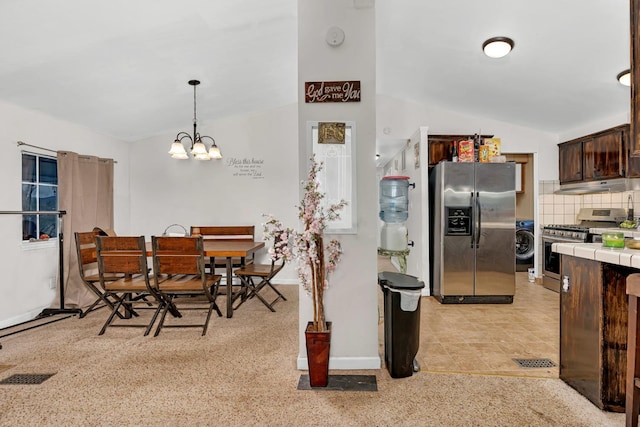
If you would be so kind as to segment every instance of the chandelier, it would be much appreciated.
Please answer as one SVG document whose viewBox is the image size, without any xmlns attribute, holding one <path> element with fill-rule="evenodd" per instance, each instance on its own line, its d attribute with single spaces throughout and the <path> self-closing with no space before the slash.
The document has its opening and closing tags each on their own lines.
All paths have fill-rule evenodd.
<svg viewBox="0 0 640 427">
<path fill-rule="evenodd" d="M 193 130 L 193 136 L 186 132 L 179 132 L 171 146 L 169 153 L 173 159 L 185 159 L 189 158 L 182 141 L 188 140 L 190 144 L 190 149 L 191 153 L 196 160 L 202 160 L 221 159 L 222 157 L 220 150 L 217 146 L 215 140 L 209 136 L 201 136 L 197 131 L 196 96 L 196 87 L 201 82 L 197 80 L 191 80 L 187 83 L 193 86 L 194 92 L 194 107 Z M 203 140 L 210 139 L 212 144 L 208 150 Z"/>
</svg>

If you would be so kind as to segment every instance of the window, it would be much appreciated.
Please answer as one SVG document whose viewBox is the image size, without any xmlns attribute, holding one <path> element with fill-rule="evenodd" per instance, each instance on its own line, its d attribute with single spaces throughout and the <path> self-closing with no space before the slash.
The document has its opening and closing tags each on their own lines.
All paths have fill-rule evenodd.
<svg viewBox="0 0 640 427">
<path fill-rule="evenodd" d="M 29 153 L 22 153 L 22 211 L 52 211 L 56 213 L 47 214 L 23 215 L 22 225 L 23 233 L 23 240 L 39 239 L 45 235 L 49 237 L 58 237 L 58 181 L 57 162 L 56 158 Z"/>
<path fill-rule="evenodd" d="M 349 121 L 336 125 L 344 124 L 344 142 L 320 139 L 320 122 L 310 121 L 307 124 L 307 135 L 311 150 L 315 154 L 317 162 L 324 162 L 324 169 L 317 177 L 320 184 L 320 191 L 326 193 L 323 201 L 327 205 L 337 203 L 341 200 L 345 200 L 349 203 L 341 213 L 341 218 L 329 223 L 326 230 L 326 234 L 357 234 L 356 185 L 356 133 L 355 122 Z"/>
</svg>

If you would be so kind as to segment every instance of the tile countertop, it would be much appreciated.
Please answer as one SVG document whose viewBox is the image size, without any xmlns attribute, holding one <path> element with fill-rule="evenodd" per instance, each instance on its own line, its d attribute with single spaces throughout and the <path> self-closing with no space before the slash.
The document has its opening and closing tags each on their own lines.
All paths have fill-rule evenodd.
<svg viewBox="0 0 640 427">
<path fill-rule="evenodd" d="M 601 243 L 552 243 L 552 250 L 557 253 L 608 263 L 640 269 L 640 250 L 624 248 L 604 248 Z"/>
<path fill-rule="evenodd" d="M 640 230 L 636 229 L 626 229 L 615 227 L 611 228 L 590 228 L 588 233 L 600 235 L 606 232 L 623 232 L 626 239 L 627 238 L 640 238 Z"/>
</svg>

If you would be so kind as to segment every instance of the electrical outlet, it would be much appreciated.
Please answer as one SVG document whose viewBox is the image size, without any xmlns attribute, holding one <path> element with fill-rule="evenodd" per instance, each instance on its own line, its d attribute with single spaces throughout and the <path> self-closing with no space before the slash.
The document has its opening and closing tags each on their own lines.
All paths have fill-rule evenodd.
<svg viewBox="0 0 640 427">
<path fill-rule="evenodd" d="M 54 278 L 49 278 L 49 288 L 52 289 L 56 289 L 56 284 L 57 286 L 56 279 Z"/>
</svg>

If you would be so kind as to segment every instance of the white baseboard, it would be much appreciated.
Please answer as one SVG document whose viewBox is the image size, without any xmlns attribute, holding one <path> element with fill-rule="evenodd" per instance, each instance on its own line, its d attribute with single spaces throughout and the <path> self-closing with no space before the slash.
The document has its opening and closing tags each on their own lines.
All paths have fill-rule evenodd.
<svg viewBox="0 0 640 427">
<path fill-rule="evenodd" d="M 299 285 L 299 279 L 274 279 L 273 281 L 274 285 Z"/>
<path fill-rule="evenodd" d="M 45 306 L 38 309 L 33 310 L 11 318 L 0 321 L 0 329 L 11 327 L 21 323 L 29 321 L 34 319 L 45 309 L 49 306 Z"/>
<path fill-rule="evenodd" d="M 380 357 L 331 357 L 329 363 L 329 369 L 342 370 L 376 370 L 381 368 L 381 361 Z M 300 370 L 308 370 L 308 365 L 307 358 L 299 355 L 297 359 L 297 368 Z"/>
</svg>

